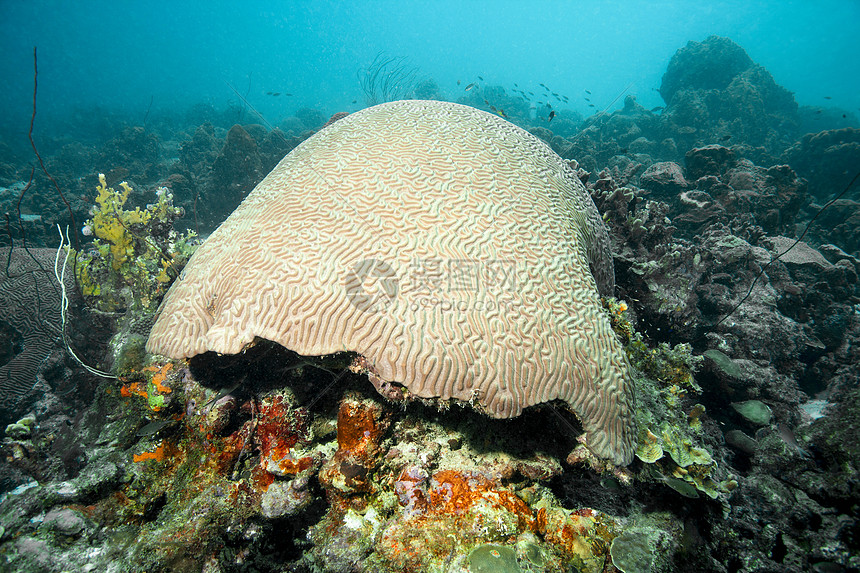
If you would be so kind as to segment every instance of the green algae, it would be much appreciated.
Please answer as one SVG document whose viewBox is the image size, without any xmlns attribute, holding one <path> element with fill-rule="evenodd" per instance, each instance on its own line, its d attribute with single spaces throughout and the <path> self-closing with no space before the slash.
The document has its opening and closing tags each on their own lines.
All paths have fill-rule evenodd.
<svg viewBox="0 0 860 573">
<path fill-rule="evenodd" d="M 730 357 L 716 349 L 711 349 L 704 352 L 703 355 L 709 359 L 725 374 L 731 378 L 738 379 L 742 378 L 742 369 Z"/>
<path fill-rule="evenodd" d="M 635 524 L 613 540 L 610 547 L 610 556 L 615 567 L 623 573 L 655 573 L 675 570 L 672 563 L 673 556 L 678 546 L 682 531 L 675 517 L 668 513 L 643 514 Z"/>
<path fill-rule="evenodd" d="M 769 424 L 772 417 L 772 413 L 769 407 L 759 400 L 749 400 L 744 402 L 736 403 L 731 404 L 734 410 L 739 414 L 747 421 L 754 425 L 765 426 Z"/>
<path fill-rule="evenodd" d="M 728 493 L 737 483 L 720 471 L 709 451 L 702 444 L 702 420 L 706 408 L 692 399 L 702 391 L 692 375 L 705 358 L 701 356 L 693 356 L 691 347 L 686 344 L 671 346 L 665 343 L 652 347 L 648 346 L 641 334 L 634 332 L 627 346 L 628 355 L 635 369 L 638 407 L 635 413 L 639 430 L 635 454 L 646 466 L 638 472 L 638 479 L 659 482 L 685 497 L 694 498 L 702 494 L 714 500 L 721 493 Z"/>
</svg>

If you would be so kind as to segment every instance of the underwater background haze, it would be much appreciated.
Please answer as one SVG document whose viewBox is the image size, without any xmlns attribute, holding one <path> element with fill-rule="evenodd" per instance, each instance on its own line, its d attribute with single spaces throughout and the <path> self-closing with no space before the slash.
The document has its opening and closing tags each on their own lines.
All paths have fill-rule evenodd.
<svg viewBox="0 0 860 573">
<path fill-rule="evenodd" d="M 600 110 L 626 88 L 647 108 L 665 104 L 656 91 L 669 58 L 680 46 L 715 34 L 732 38 L 781 85 L 794 92 L 800 105 L 821 105 L 830 96 L 833 104 L 853 111 L 860 107 L 860 3 L 853 1 L 722 1 L 700 2 L 644 1 L 584 2 L 569 1 L 423 2 L 376 1 L 208 2 L 21 2 L 6 0 L 0 3 L 0 53 L 2 128 L 21 134 L 31 111 L 32 47 L 39 46 L 41 129 L 48 131 L 52 114 L 64 115 L 75 109 L 102 106 L 143 117 L 149 107 L 175 109 L 204 101 L 220 108 L 236 97 L 225 84 L 229 82 L 273 124 L 303 106 L 329 113 L 354 110 L 364 100 L 355 74 L 380 54 L 407 58 L 422 79 L 431 77 L 449 99 L 479 75 L 491 84 L 535 87 L 541 82 L 571 97 L 570 107 L 582 113 L 589 111 L 580 95 L 590 89 Z M 266 92 L 292 93 L 290 100 L 265 98 Z"/>
</svg>

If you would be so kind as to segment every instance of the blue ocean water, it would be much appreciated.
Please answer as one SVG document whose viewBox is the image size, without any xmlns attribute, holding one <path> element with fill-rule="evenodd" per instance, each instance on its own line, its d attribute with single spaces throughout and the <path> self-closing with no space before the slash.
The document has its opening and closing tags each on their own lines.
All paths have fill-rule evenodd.
<svg viewBox="0 0 860 573">
<path fill-rule="evenodd" d="M 479 75 L 489 84 L 533 90 L 540 82 L 569 97 L 569 106 L 587 116 L 589 109 L 583 95 L 588 89 L 599 110 L 608 105 L 626 88 L 647 108 L 664 104 L 656 90 L 672 54 L 689 41 L 700 41 L 712 34 L 727 36 L 740 45 L 803 105 L 832 105 L 856 112 L 860 106 L 860 4 L 857 0 L 661 2 L 468 1 L 406 2 L 401 1 L 171 2 L 85 1 L 0 1 L 0 102 L 4 139 L 25 137 L 32 102 L 33 46 L 39 46 L 39 129 L 50 130 L 51 118 L 95 106 L 143 117 L 149 109 L 180 109 L 203 101 L 218 108 L 236 100 L 231 84 L 274 125 L 303 106 L 329 113 L 354 110 L 364 105 L 356 72 L 370 64 L 378 53 L 405 58 L 422 79 L 433 79 L 447 98 L 454 100 Z M 292 96 L 267 97 L 269 91 Z M 624 98 L 617 99 L 611 108 L 620 107 Z"/>
</svg>

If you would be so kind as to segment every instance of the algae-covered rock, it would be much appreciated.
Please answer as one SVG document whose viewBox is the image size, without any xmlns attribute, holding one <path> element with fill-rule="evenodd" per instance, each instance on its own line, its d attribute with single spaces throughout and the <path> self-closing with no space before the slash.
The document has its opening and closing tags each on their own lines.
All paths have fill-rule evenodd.
<svg viewBox="0 0 860 573">
<path fill-rule="evenodd" d="M 46 487 L 42 497 L 46 504 L 82 502 L 92 501 L 105 493 L 114 489 L 123 478 L 123 469 L 108 458 L 99 458 L 90 462 L 78 476 L 73 479 L 62 482 L 53 482 Z"/>
<path fill-rule="evenodd" d="M 43 521 L 43 526 L 60 535 L 75 537 L 81 534 L 87 528 L 87 521 L 77 512 L 69 508 L 54 508 L 48 512 Z"/>
<path fill-rule="evenodd" d="M 739 414 L 747 421 L 755 425 L 764 426 L 769 424 L 772 417 L 772 413 L 769 407 L 759 400 L 748 400 L 748 401 L 731 404 L 734 410 Z"/>
<path fill-rule="evenodd" d="M 725 433 L 725 439 L 727 444 L 748 455 L 754 455 L 758 447 L 758 442 L 754 439 L 748 436 L 743 432 L 739 430 L 732 430 Z"/>
<path fill-rule="evenodd" d="M 120 333 L 111 341 L 111 345 L 114 351 L 114 360 L 115 370 L 118 376 L 128 376 L 132 373 L 142 370 L 145 365 L 146 356 L 145 347 L 146 339 L 139 334 L 131 333 Z"/>
<path fill-rule="evenodd" d="M 716 349 L 711 349 L 704 352 L 704 356 L 712 360 L 719 369 L 721 371 L 729 377 L 738 379 L 742 377 L 742 372 L 740 367 L 728 356 Z"/>
<path fill-rule="evenodd" d="M 488 544 L 477 547 L 470 553 L 469 560 L 469 564 L 471 573 L 519 573 L 522 571 L 517 563 L 515 551 L 505 546 Z"/>
<path fill-rule="evenodd" d="M 613 540 L 610 549 L 610 555 L 614 566 L 623 573 L 661 573 L 674 570 L 673 565 L 674 554 L 679 545 L 678 540 L 681 534 L 680 527 L 670 514 L 649 514 L 638 524 L 627 529 L 624 533 Z"/>
<path fill-rule="evenodd" d="M 276 518 L 297 515 L 313 501 L 313 496 L 307 488 L 307 477 L 301 476 L 288 482 L 278 481 L 272 483 L 262 495 L 261 504 L 261 514 L 268 518 Z"/>
<path fill-rule="evenodd" d="M 538 544 L 539 540 L 529 533 L 522 535 L 517 544 L 518 553 L 527 564 L 541 570 L 547 563 L 547 559 L 543 551 Z M 529 535 L 533 540 L 523 539 Z"/>
<path fill-rule="evenodd" d="M 653 559 L 649 537 L 634 531 L 630 531 L 614 539 L 610 549 L 613 565 L 623 573 L 650 573 Z"/>
</svg>

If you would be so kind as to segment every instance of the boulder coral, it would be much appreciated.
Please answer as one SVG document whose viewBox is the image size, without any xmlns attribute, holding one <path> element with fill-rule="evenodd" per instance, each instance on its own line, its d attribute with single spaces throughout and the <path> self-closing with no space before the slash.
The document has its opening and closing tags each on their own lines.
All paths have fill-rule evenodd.
<svg viewBox="0 0 860 573">
<path fill-rule="evenodd" d="M 470 403 L 493 417 L 516 417 L 528 406 L 557 399 L 567 401 L 582 421 L 591 450 L 619 465 L 631 462 L 634 436 L 632 388 L 625 355 L 602 311 L 599 296 L 612 294 L 614 278 L 606 228 L 590 197 L 570 167 L 538 139 L 497 116 L 458 104 L 415 100 L 384 104 L 354 113 L 330 125 L 297 147 L 269 174 L 197 252 L 166 297 L 148 343 L 147 350 L 180 359 L 211 351 L 235 355 L 258 338 L 274 341 L 304 356 L 320 356 L 344 350 L 358 352 L 390 397 L 392 385 L 401 385 L 411 397 Z"/>
</svg>

